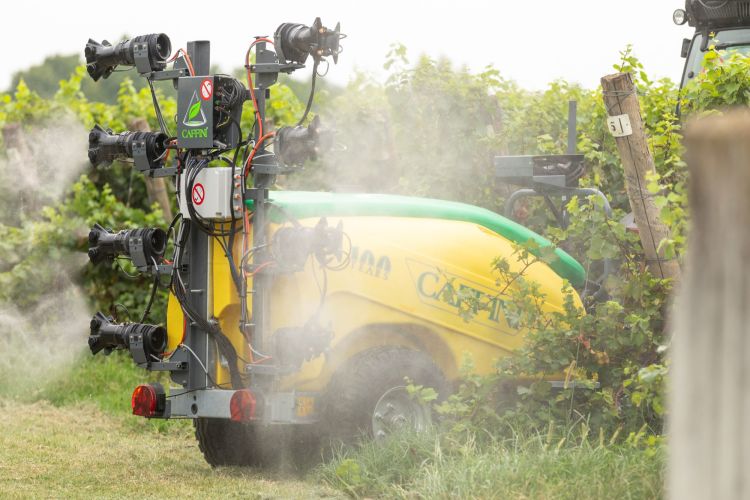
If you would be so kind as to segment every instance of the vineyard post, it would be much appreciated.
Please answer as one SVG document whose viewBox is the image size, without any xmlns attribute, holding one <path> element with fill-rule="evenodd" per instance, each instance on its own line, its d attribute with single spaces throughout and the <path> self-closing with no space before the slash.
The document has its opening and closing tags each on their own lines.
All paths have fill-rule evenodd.
<svg viewBox="0 0 750 500">
<path fill-rule="evenodd" d="M 655 170 L 653 158 L 650 152 L 634 83 L 629 73 L 619 73 L 603 77 L 601 81 L 604 102 L 609 119 L 616 120 L 616 127 L 619 133 L 614 133 L 624 172 L 626 190 L 638 229 L 648 267 L 653 276 L 669 279 L 676 284 L 680 279 L 680 267 L 676 259 L 665 259 L 663 249 L 659 248 L 661 241 L 669 237 L 669 228 L 661 221 L 660 212 L 647 188 L 647 175 Z M 613 126 L 608 122 L 607 127 Z"/>
<path fill-rule="evenodd" d="M 685 140 L 690 177 L 690 196 L 692 228 L 686 261 L 686 272 L 677 301 L 674 321 L 675 331 L 672 342 L 672 367 L 669 416 L 670 454 L 668 489 L 671 498 L 683 500 L 712 498 L 737 499 L 750 498 L 750 367 L 750 229 L 750 110 L 731 112 L 725 116 L 714 116 L 697 121 L 688 126 Z"/>
<path fill-rule="evenodd" d="M 156 177 L 144 176 L 145 180 L 148 199 L 150 204 L 157 203 L 161 209 L 166 221 L 170 221 L 172 217 L 171 207 L 167 190 L 167 185 L 163 177 Z M 129 124 L 130 130 L 146 132 L 150 131 L 150 127 L 145 119 L 135 119 Z"/>
</svg>

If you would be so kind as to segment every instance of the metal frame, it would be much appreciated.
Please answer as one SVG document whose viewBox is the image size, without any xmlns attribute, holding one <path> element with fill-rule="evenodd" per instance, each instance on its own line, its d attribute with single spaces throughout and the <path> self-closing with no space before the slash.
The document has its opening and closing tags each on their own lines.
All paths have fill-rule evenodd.
<svg viewBox="0 0 750 500">
<path fill-rule="evenodd" d="M 187 328 L 184 342 L 191 351 L 183 350 L 174 354 L 175 361 L 187 363 L 187 371 L 173 373 L 172 379 L 185 387 L 171 389 L 170 404 L 164 417 L 211 418 L 229 418 L 229 402 L 235 390 L 210 388 L 209 376 L 203 368 L 211 372 L 217 361 L 216 347 L 207 333 L 191 322 Z M 273 185 L 276 175 L 287 173 L 291 169 L 274 162 L 264 161 L 266 148 L 261 145 L 253 162 L 253 187 L 246 190 L 246 200 L 253 201 L 252 245 L 258 249 L 253 255 L 251 266 L 256 269 L 269 258 L 266 247 L 269 200 L 269 188 Z M 209 314 L 211 301 L 211 264 L 212 254 L 210 238 L 191 222 L 187 247 L 186 260 L 188 267 L 184 272 L 192 306 L 201 315 L 211 321 Z M 275 366 L 245 365 L 245 373 L 251 374 L 249 388 L 259 397 L 258 404 L 262 405 L 261 416 L 263 423 L 308 423 L 314 421 L 312 417 L 298 418 L 295 413 L 296 393 L 273 392 L 272 388 L 278 371 Z M 272 284 L 272 274 L 259 270 L 252 278 L 250 318 L 248 322 L 240 326 L 251 337 L 253 348 L 263 352 L 268 326 L 269 291 Z M 248 69 L 257 75 L 254 88 L 260 120 L 265 120 L 267 93 L 281 72 L 290 72 L 305 66 L 297 63 L 279 64 L 276 53 L 266 48 L 266 42 L 257 42 L 256 47 L 256 62 Z M 208 75 L 210 63 L 208 42 L 189 42 L 187 50 L 192 60 L 196 76 Z M 258 128 L 254 140 L 259 141 Z"/>
<path fill-rule="evenodd" d="M 521 199 L 529 197 L 542 197 L 562 229 L 568 227 L 569 221 L 566 205 L 572 197 L 582 197 L 595 196 L 603 200 L 603 209 L 607 217 L 611 219 L 613 214 L 609 200 L 600 190 L 593 188 L 567 184 L 565 175 L 534 175 L 533 166 L 534 162 L 538 160 L 544 162 L 583 160 L 583 156 L 576 153 L 577 143 L 577 105 L 576 101 L 569 101 L 568 112 L 568 122 L 567 153 L 563 155 L 544 155 L 515 157 L 501 156 L 495 157 L 496 178 L 510 182 L 519 181 L 532 187 L 519 189 L 513 192 L 506 201 L 504 208 L 504 215 L 512 221 L 515 206 Z M 586 280 L 601 286 L 612 270 L 612 262 L 608 259 L 604 259 L 602 275 L 593 280 Z M 550 196 L 561 197 L 561 203 L 559 209 L 551 200 Z M 594 298 L 601 294 L 601 287 L 594 294 Z M 588 293 L 586 288 L 583 293 Z"/>
<path fill-rule="evenodd" d="M 259 249 L 254 252 L 251 266 L 256 270 L 269 259 L 267 245 L 267 238 L 269 189 L 273 184 L 277 175 L 291 172 L 291 168 L 280 165 L 271 157 L 265 155 L 266 148 L 262 143 L 252 163 L 253 179 L 253 187 L 246 191 L 246 200 L 253 200 L 253 247 Z M 305 66 L 297 63 L 280 63 L 278 55 L 273 51 L 266 48 L 267 42 L 259 41 L 256 45 L 256 62 L 247 69 L 256 75 L 254 92 L 260 121 L 265 122 L 267 93 L 272 85 L 276 83 L 279 73 L 290 73 Z M 268 327 L 269 294 L 272 283 L 272 274 L 262 269 L 254 274 L 252 284 L 251 323 L 241 326 L 249 332 L 253 348 L 264 353 Z M 247 365 L 246 372 L 252 374 L 250 388 L 257 390 L 269 390 L 277 371 L 275 366 Z M 260 140 L 259 129 L 256 129 L 255 141 Z M 257 161 L 258 158 L 272 158 L 273 161 Z M 264 415 L 275 411 L 271 407 Z"/>
</svg>

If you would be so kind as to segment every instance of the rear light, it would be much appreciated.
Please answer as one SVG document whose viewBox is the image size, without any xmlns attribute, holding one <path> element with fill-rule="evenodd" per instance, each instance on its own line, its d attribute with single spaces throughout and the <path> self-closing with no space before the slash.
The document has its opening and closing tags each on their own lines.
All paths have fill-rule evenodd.
<svg viewBox="0 0 750 500">
<path fill-rule="evenodd" d="M 163 387 L 158 383 L 152 384 L 142 384 L 136 387 L 132 394 L 131 405 L 134 415 L 142 416 L 147 418 L 163 416 L 166 403 L 166 396 Z"/>
<path fill-rule="evenodd" d="M 243 390 L 237 390 L 232 396 L 230 402 L 230 417 L 232 421 L 241 422 L 247 422 L 251 420 L 255 417 L 256 401 L 254 394 L 249 390 L 245 389 Z"/>
</svg>

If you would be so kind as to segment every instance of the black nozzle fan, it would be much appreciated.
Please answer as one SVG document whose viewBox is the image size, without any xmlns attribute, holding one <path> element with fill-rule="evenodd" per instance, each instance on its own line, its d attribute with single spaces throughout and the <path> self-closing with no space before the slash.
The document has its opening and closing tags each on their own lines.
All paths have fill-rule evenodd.
<svg viewBox="0 0 750 500">
<path fill-rule="evenodd" d="M 159 71 L 165 69 L 167 61 L 171 52 L 171 43 L 169 37 L 162 33 L 137 36 L 114 45 L 105 40 L 100 43 L 90 38 L 85 48 L 85 55 L 88 73 L 94 81 L 108 77 L 118 65 L 129 66 L 136 66 L 140 74 L 152 71 Z"/>
<path fill-rule="evenodd" d="M 165 231 L 159 228 L 142 228 L 120 231 L 115 233 L 96 223 L 89 232 L 89 245 L 88 256 L 93 264 L 98 264 L 107 261 L 112 261 L 115 257 L 124 256 L 132 260 L 133 264 L 141 270 L 161 261 L 166 250 L 167 240 L 167 235 Z"/>
<path fill-rule="evenodd" d="M 143 152 L 150 169 L 162 168 L 164 158 L 168 143 L 168 136 L 161 132 L 132 132 L 128 131 L 115 134 L 110 130 L 106 130 L 96 124 L 89 134 L 88 158 L 93 166 L 108 165 L 113 161 L 119 159 L 133 159 L 135 149 L 140 148 Z"/>
<path fill-rule="evenodd" d="M 167 333 L 164 327 L 156 325 L 136 323 L 129 323 L 119 324 L 114 322 L 113 318 L 105 316 L 102 312 L 97 312 L 93 317 L 90 323 L 90 332 L 88 343 L 91 351 L 94 355 L 101 351 L 107 354 L 116 349 L 128 349 L 136 362 L 141 363 L 160 359 L 167 347 Z"/>
<path fill-rule="evenodd" d="M 309 55 L 317 62 L 330 55 L 336 64 L 341 48 L 339 43 L 342 36 L 340 32 L 340 23 L 332 30 L 323 26 L 319 16 L 311 26 L 293 23 L 284 23 L 278 27 L 274 36 L 275 45 L 279 54 L 284 58 L 285 62 L 304 63 Z"/>
</svg>

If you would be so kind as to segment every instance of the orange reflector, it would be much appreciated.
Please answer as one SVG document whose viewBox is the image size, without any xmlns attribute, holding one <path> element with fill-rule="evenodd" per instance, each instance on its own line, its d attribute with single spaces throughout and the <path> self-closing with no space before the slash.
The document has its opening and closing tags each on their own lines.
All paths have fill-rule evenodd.
<svg viewBox="0 0 750 500">
<path fill-rule="evenodd" d="M 138 416 L 149 417 L 162 416 L 164 409 L 165 392 L 160 384 L 141 384 L 135 388 L 132 395 L 131 404 L 133 414 Z"/>
<path fill-rule="evenodd" d="M 237 390 L 232 396 L 230 402 L 230 417 L 232 421 L 241 422 L 247 422 L 251 420 L 255 417 L 256 401 L 255 397 L 250 390 L 245 389 L 243 390 Z"/>
</svg>

